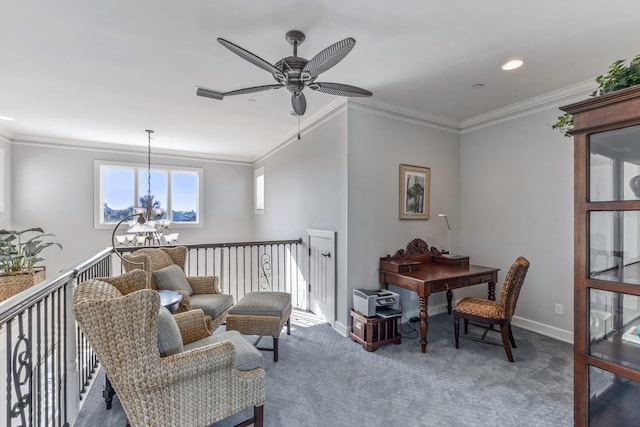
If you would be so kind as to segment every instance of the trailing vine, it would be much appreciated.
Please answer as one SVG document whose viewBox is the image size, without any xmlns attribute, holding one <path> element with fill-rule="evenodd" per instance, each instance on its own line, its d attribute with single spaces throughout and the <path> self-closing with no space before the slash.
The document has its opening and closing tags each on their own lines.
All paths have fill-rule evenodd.
<svg viewBox="0 0 640 427">
<path fill-rule="evenodd" d="M 636 85 L 640 83 L 640 54 L 625 64 L 626 60 L 618 60 L 610 65 L 607 73 L 599 76 L 595 80 L 599 87 L 590 95 L 593 97 L 599 96 Z M 561 131 L 565 136 L 570 137 L 573 129 L 573 119 L 572 115 L 568 113 L 564 113 L 563 115 L 559 116 L 557 122 L 550 127 Z"/>
</svg>

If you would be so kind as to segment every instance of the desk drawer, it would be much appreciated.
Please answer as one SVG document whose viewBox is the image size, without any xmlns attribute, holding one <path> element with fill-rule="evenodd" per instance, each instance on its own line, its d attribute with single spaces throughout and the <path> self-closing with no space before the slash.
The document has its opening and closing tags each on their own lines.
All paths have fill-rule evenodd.
<svg viewBox="0 0 640 427">
<path fill-rule="evenodd" d="M 440 292 L 445 291 L 449 289 L 455 289 L 469 285 L 466 278 L 461 278 L 459 279 L 454 279 L 446 281 L 434 283 L 432 286 L 432 292 Z"/>
<path fill-rule="evenodd" d="M 494 274 L 483 274 L 485 275 L 481 275 L 469 277 L 469 284 L 472 285 L 490 282 L 494 280 L 493 275 Z"/>
</svg>

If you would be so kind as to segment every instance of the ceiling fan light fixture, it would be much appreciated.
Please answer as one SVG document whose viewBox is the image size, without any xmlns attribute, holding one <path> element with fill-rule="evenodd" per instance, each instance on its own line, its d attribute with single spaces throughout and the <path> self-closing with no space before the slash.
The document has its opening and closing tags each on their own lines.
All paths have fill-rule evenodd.
<svg viewBox="0 0 640 427">
<path fill-rule="evenodd" d="M 519 68 L 523 65 L 523 61 L 519 59 L 513 59 L 503 64 L 501 68 L 506 71 L 510 71 Z"/>
<path fill-rule="evenodd" d="M 195 95 L 221 100 L 227 96 L 253 93 L 273 89 L 286 88 L 291 94 L 291 101 L 293 109 L 298 117 L 304 115 L 307 107 L 303 89 L 308 87 L 315 91 L 333 95 L 349 97 L 365 97 L 372 96 L 372 92 L 358 87 L 339 83 L 315 82 L 318 75 L 333 67 L 343 59 L 352 49 L 355 45 L 355 39 L 349 37 L 335 43 L 321 51 L 309 60 L 298 56 L 297 51 L 299 46 L 305 39 L 305 34 L 297 30 L 287 32 L 285 38 L 293 47 L 293 56 L 285 57 L 272 64 L 243 48 L 223 38 L 217 38 L 218 42 L 238 56 L 271 74 L 278 84 L 249 87 L 225 92 L 220 92 L 198 87 Z"/>
</svg>

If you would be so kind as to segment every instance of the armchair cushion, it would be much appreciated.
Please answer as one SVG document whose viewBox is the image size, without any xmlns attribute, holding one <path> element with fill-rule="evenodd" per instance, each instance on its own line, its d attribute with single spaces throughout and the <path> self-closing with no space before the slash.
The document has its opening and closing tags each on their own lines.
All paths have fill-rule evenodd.
<svg viewBox="0 0 640 427">
<path fill-rule="evenodd" d="M 163 290 L 186 291 L 189 295 L 193 295 L 193 290 L 189 283 L 185 274 L 181 267 L 175 264 L 171 264 L 153 272 L 152 275 L 158 289 Z"/>
<path fill-rule="evenodd" d="M 181 333 L 177 323 L 168 309 L 160 305 L 158 319 L 158 347 L 161 357 L 164 357 L 183 352 L 183 343 Z"/>
<path fill-rule="evenodd" d="M 236 356 L 236 369 L 243 371 L 247 371 L 258 368 L 262 368 L 263 364 L 263 358 L 261 352 L 257 349 L 249 342 L 237 331 L 227 331 L 218 333 L 192 343 L 184 345 L 184 352 L 212 344 L 220 343 L 225 341 L 229 341 L 234 345 Z"/>
<path fill-rule="evenodd" d="M 190 296 L 191 309 L 202 309 L 206 315 L 208 315 L 215 319 L 233 305 L 234 301 L 232 295 L 224 294 L 195 294 Z"/>
</svg>

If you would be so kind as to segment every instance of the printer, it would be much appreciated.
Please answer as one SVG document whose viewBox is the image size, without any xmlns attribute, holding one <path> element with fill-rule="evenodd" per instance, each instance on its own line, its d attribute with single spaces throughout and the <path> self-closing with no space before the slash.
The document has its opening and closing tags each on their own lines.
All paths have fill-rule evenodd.
<svg viewBox="0 0 640 427">
<path fill-rule="evenodd" d="M 400 299 L 399 294 L 388 290 L 371 290 L 359 288 L 353 290 L 353 302 L 354 310 L 358 311 L 367 317 L 373 317 L 377 316 L 386 318 L 399 316 L 403 313 L 400 309 Z"/>
</svg>

